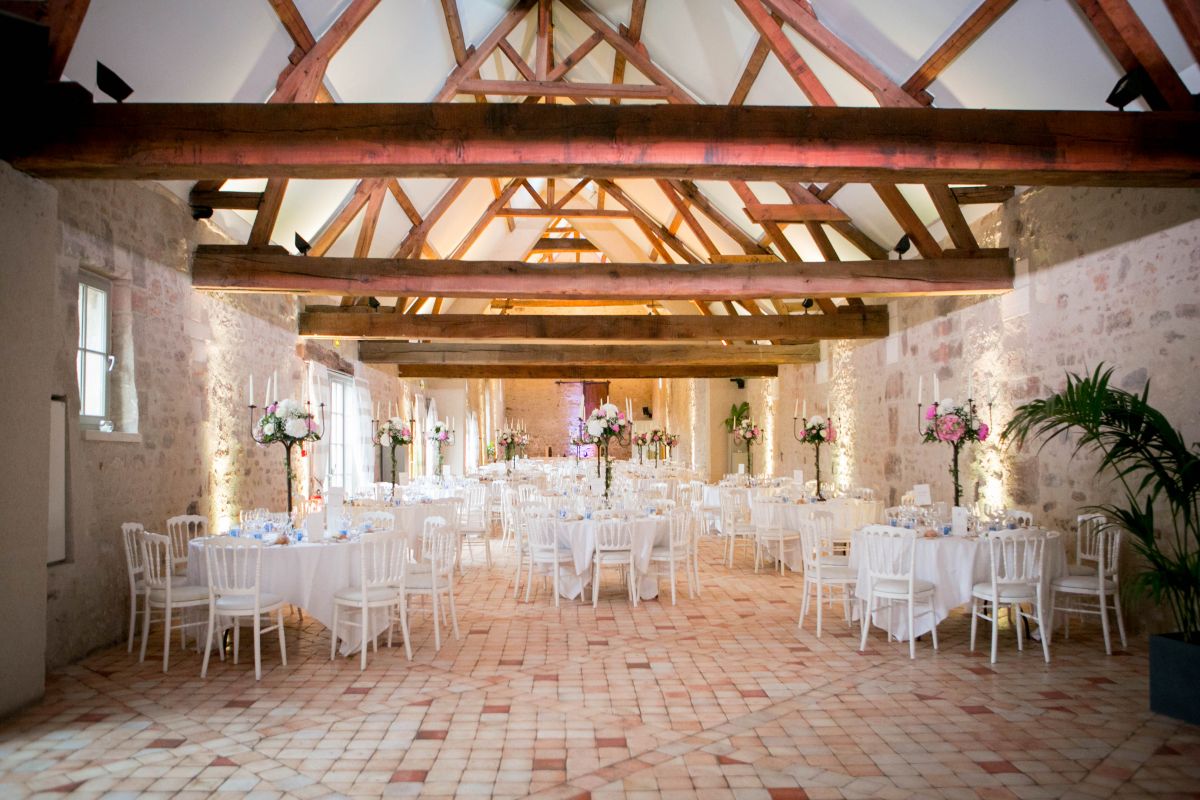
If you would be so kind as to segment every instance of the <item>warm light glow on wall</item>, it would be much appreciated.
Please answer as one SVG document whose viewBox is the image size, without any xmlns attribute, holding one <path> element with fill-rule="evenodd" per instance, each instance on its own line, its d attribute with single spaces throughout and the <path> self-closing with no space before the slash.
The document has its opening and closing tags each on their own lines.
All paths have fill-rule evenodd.
<svg viewBox="0 0 1200 800">
<path fill-rule="evenodd" d="M 207 517 L 215 522 L 215 531 L 227 531 L 238 516 L 241 470 L 236 468 L 236 460 L 250 457 L 246 449 L 255 445 L 248 441 L 249 419 L 245 399 L 245 365 L 236 358 L 236 348 L 227 334 L 235 326 L 221 324 L 220 315 L 230 310 L 223 305 L 196 296 L 195 301 L 206 304 L 211 321 L 211 339 L 206 345 L 205 370 L 205 395 L 207 399 L 207 418 L 201 432 L 202 461 L 201 468 L 207 470 L 211 492 Z"/>
<path fill-rule="evenodd" d="M 764 411 L 764 420 L 762 424 L 764 429 L 763 450 L 766 457 L 764 475 L 771 478 L 775 475 L 777 458 L 776 433 L 776 411 L 778 404 L 780 387 L 778 378 L 765 378 L 762 382 L 762 392 Z"/>
<path fill-rule="evenodd" d="M 1001 391 L 1003 384 L 1002 376 L 1007 370 L 1001 350 L 1001 330 L 989 330 L 966 338 L 963 359 L 965 365 L 960 392 L 966 394 L 966 384 L 971 377 L 977 412 L 990 429 L 987 441 L 972 445 L 967 475 L 974 479 L 978 498 L 994 508 L 1005 508 L 1011 502 L 1011 494 L 1005 483 L 1012 455 L 1000 442 L 999 433 L 1005 421 L 1012 417 L 1012 405 L 1005 392 Z M 968 503 L 975 499 L 970 483 L 964 481 L 964 497 Z"/>
<path fill-rule="evenodd" d="M 838 489 L 844 491 L 854 487 L 856 478 L 855 460 L 856 407 L 857 389 L 856 373 L 852 361 L 855 348 L 845 341 L 834 342 L 830 349 L 830 375 L 828 409 L 828 417 L 834 421 L 837 439 L 832 449 L 833 481 Z"/>
</svg>

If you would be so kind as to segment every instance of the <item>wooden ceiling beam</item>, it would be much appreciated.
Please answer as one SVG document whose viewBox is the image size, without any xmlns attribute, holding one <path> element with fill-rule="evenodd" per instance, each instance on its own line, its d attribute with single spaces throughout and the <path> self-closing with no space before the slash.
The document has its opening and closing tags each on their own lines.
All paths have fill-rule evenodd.
<svg viewBox="0 0 1200 800">
<path fill-rule="evenodd" d="M 650 365 L 640 362 L 597 366 L 553 365 L 396 365 L 397 375 L 402 378 L 452 378 L 475 379 L 497 378 L 508 379 L 545 379 L 578 380 L 628 378 L 715 378 L 738 377 L 774 377 L 778 375 L 778 365 L 760 365 L 746 366 L 730 364 L 702 366 Z"/>
<path fill-rule="evenodd" d="M 435 343 L 417 343 L 386 341 L 364 341 L 359 343 L 359 357 L 365 363 L 493 365 L 598 366 L 610 364 L 627 364 L 697 366 L 735 364 L 739 367 L 803 363 L 813 363 L 819 355 L 819 347 L 814 343 L 795 345 L 737 345 L 725 346 L 706 343 L 687 343 L 640 345 L 617 344 L 520 344 L 439 342 Z"/>
<path fill-rule="evenodd" d="M 694 315 L 651 316 L 643 314 L 607 315 L 513 315 L 507 316 L 464 314 L 406 317 L 364 309 L 342 310 L 335 306 L 310 306 L 299 317 L 299 335 L 314 338 L 443 341 L 501 340 L 506 341 L 541 340 L 598 340 L 620 342 L 753 340 L 814 341 L 818 339 L 862 339 L 887 337 L 889 330 L 887 305 L 844 309 L 833 315 L 773 315 L 721 317 Z"/>
<path fill-rule="evenodd" d="M 630 23 L 623 31 L 627 39 L 636 45 L 640 39 L 646 5 L 646 0 L 633 0 L 630 12 Z M 619 51 L 615 53 L 614 59 L 612 84 L 620 84 L 624 82 L 626 63 L 626 57 Z M 614 105 L 620 103 L 620 98 L 613 98 L 609 101 Z M 592 36 L 600 36 L 597 32 Z"/>
<path fill-rule="evenodd" d="M 783 223 L 850 221 L 850 217 L 841 209 L 825 203 L 815 203 L 769 204 L 755 203 L 744 208 L 747 215 L 754 222 L 769 221 Z"/>
<path fill-rule="evenodd" d="M 468 79 L 461 82 L 457 89 L 458 93 L 524 97 L 529 96 L 579 98 L 666 99 L 671 96 L 671 90 L 654 85 L 607 84 L 541 80 L 514 80 Z"/>
<path fill-rule="evenodd" d="M 979 204 L 1004 203 L 1015 195 L 1015 186 L 968 186 L 966 187 L 952 187 L 951 191 L 955 199 L 960 205 Z"/>
<path fill-rule="evenodd" d="M 322 256 L 329 250 L 366 204 L 377 182 L 373 180 L 362 180 L 357 183 L 344 203 L 321 227 L 311 243 L 312 247 L 310 254 L 314 257 Z"/>
<path fill-rule="evenodd" d="M 910 95 L 918 97 L 937 79 L 939 75 L 1006 12 L 1016 0 L 983 0 L 972 14 L 959 26 L 945 40 L 914 72 L 901 88 Z"/>
<path fill-rule="evenodd" d="M 607 218 L 627 219 L 632 218 L 633 214 L 623 209 L 595 209 L 583 207 L 569 207 L 567 208 L 544 209 L 538 208 L 505 208 L 497 212 L 497 216 L 511 218 L 537 218 L 560 217 L 571 219 Z"/>
<path fill-rule="evenodd" d="M 45 4 L 44 22 L 49 30 L 49 58 L 47 68 L 46 80 L 53 82 L 60 79 L 89 7 L 89 0 L 48 0 Z"/>
<path fill-rule="evenodd" d="M 1165 0 L 1165 3 L 1194 58 L 1200 62 L 1200 4 L 1193 0 Z"/>
<path fill-rule="evenodd" d="M 872 184 L 873 189 L 920 253 L 927 258 L 936 258 L 941 256 L 942 250 L 897 186 L 890 184 Z"/>
<path fill-rule="evenodd" d="M 1186 186 L 1200 185 L 1200 113 L 1142 114 L 941 109 L 672 106 L 589 106 L 441 103 L 422 105 L 356 104 L 97 104 L 80 108 L 29 109 L 22 127 L 5 130 L 2 154 L 17 168 L 40 177 L 126 179 L 289 176 L 303 178 L 430 176 L 680 177 L 778 181 L 791 179 L 1041 185 Z"/>
<path fill-rule="evenodd" d="M 283 248 L 199 246 L 192 260 L 193 287 L 217 291 L 266 291 L 337 295 L 554 298 L 561 299 L 716 299 L 750 297 L 837 297 L 999 293 L 1012 290 L 1012 259 L 989 253 L 982 257 L 873 261 L 686 264 L 622 263 L 590 264 L 530 264 L 518 261 L 472 261 L 401 259 L 368 259 L 291 256 Z"/>
<path fill-rule="evenodd" d="M 304 86 L 312 86 L 311 92 L 314 96 L 330 61 L 378 5 L 381 0 L 352 0 L 328 29 L 304 55 L 300 62 L 295 65 L 276 92 L 280 97 L 289 99 L 294 98 L 300 102 L 307 102 L 298 98 Z"/>
<path fill-rule="evenodd" d="M 263 192 L 244 191 L 207 191 L 200 189 L 193 189 L 189 196 L 189 204 L 193 206 L 200 206 L 214 209 L 257 210 L 260 206 L 263 196 Z"/>
<path fill-rule="evenodd" d="M 1127 0 L 1077 0 L 1082 11 L 1123 69 L 1129 71 L 1139 66 L 1144 69 L 1155 89 L 1144 98 L 1152 110 L 1188 111 L 1196 107 L 1195 101 L 1184 83 L 1136 12 Z"/>
<path fill-rule="evenodd" d="M 771 13 L 762 5 L 761 0 L 735 0 L 744 15 L 762 37 L 812 105 L 817 106 L 832 106 L 836 104 L 824 86 L 788 38 L 785 32 L 772 17 Z"/>
<path fill-rule="evenodd" d="M 542 237 L 532 246 L 531 253 L 595 253 L 601 250 L 589 240 L 579 238 L 557 237 Z"/>
</svg>

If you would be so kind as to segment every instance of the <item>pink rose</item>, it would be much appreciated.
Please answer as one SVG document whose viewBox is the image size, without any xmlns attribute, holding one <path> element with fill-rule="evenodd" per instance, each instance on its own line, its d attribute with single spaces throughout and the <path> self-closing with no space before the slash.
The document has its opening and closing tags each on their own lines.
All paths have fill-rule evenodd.
<svg viewBox="0 0 1200 800">
<path fill-rule="evenodd" d="M 937 404 L 932 404 L 934 405 L 930 405 L 925 415 L 926 420 L 932 421 L 937 415 Z"/>
<path fill-rule="evenodd" d="M 937 421 L 935 434 L 939 440 L 952 443 L 960 440 L 965 432 L 965 424 L 957 414 L 949 413 L 941 416 Z"/>
<path fill-rule="evenodd" d="M 989 433 L 989 426 L 985 423 L 980 423 L 978 430 L 978 440 L 981 442 L 986 441 L 987 437 Z"/>
<path fill-rule="evenodd" d="M 831 422 L 827 429 L 827 442 L 833 443 L 836 439 L 836 432 Z"/>
</svg>

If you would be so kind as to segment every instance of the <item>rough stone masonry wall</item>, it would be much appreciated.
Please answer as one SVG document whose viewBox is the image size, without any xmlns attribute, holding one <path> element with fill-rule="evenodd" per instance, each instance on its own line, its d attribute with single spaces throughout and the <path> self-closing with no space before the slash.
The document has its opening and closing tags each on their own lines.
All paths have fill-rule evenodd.
<svg viewBox="0 0 1200 800">
<path fill-rule="evenodd" d="M 504 419 L 523 420 L 530 435 L 529 456 L 544 456 L 548 447 L 552 447 L 555 455 L 564 455 L 569 442 L 568 432 L 572 421 L 576 419 L 582 394 L 580 382 L 558 382 L 551 380 L 505 379 L 503 391 L 504 414 L 499 423 L 503 425 Z M 643 406 L 652 408 L 655 381 L 651 379 L 609 380 L 609 400 L 623 409 L 627 397 L 633 402 L 635 422 L 644 420 Z M 610 451 L 613 458 L 629 458 L 631 448 L 615 445 Z"/>
<path fill-rule="evenodd" d="M 931 482 L 935 499 L 950 500 L 949 446 L 919 443 L 916 414 L 918 376 L 924 376 L 926 403 L 932 399 L 931 376 L 936 370 L 945 396 L 960 400 L 965 396 L 968 368 L 973 371 L 976 398 L 992 399 L 990 419 L 997 432 L 1008 421 L 1015 406 L 1063 387 L 1065 371 L 1086 372 L 1103 362 L 1115 368 L 1115 385 L 1135 392 L 1151 381 L 1150 399 L 1192 442 L 1200 438 L 1200 192 L 1193 190 L 1041 189 L 1023 193 L 975 226 L 981 246 L 1008 246 L 1019 268 L 1014 292 L 989 299 L 950 298 L 901 300 L 891 304 L 893 335 L 884 341 L 831 343 L 825 364 L 780 369 L 779 422 L 787 429 L 795 396 L 808 397 L 809 413 L 831 411 L 839 424 L 843 443 L 832 453 L 822 451 L 823 469 L 845 484 L 875 487 L 890 504 L 916 482 Z M 981 497 L 1006 506 L 1027 509 L 1048 526 L 1069 532 L 1083 507 L 1113 499 L 1110 483 L 1093 479 L 1096 461 L 1082 457 L 1071 460 L 1072 443 L 1054 442 L 1042 450 L 1005 448 L 994 439 L 966 450 L 962 462 L 965 502 Z M 783 435 L 779 438 L 785 470 L 799 466 L 812 475 L 812 450 Z"/>
<path fill-rule="evenodd" d="M 69 560 L 49 567 L 47 665 L 54 668 L 124 636 L 127 612 L 127 586 L 119 533 L 122 521 L 140 521 L 150 530 L 163 531 L 167 517 L 188 512 L 208 515 L 214 528 L 243 506 L 284 507 L 283 451 L 279 445 L 264 449 L 250 442 L 246 394 L 246 374 L 256 374 L 255 403 L 261 405 L 266 376 L 278 369 L 281 394 L 293 393 L 303 380 L 305 369 L 295 331 L 295 298 L 201 293 L 191 290 L 187 256 L 197 243 L 227 243 L 223 235 L 206 223 L 193 221 L 180 200 L 151 183 L 56 182 L 61 233 L 55 328 L 61 336 L 53 390 L 69 397 L 71 414 L 78 414 L 75 362 L 78 270 L 85 267 L 113 277 L 115 324 L 128 326 L 113 333 L 118 345 L 118 391 L 127 410 L 118 416 L 119 429 L 137 433 L 134 441 L 96 440 L 72 426 L 68 443 L 69 483 Z M 357 362 L 353 343 L 347 343 L 339 355 L 372 384 L 373 399 L 401 401 L 404 388 L 397 379 Z"/>
</svg>

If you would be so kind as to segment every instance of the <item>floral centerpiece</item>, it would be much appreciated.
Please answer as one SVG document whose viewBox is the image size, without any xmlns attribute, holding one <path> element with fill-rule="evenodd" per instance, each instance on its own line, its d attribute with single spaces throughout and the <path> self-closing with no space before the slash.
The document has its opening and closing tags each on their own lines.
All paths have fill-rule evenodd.
<svg viewBox="0 0 1200 800">
<path fill-rule="evenodd" d="M 497 446 L 502 448 L 507 472 L 511 473 L 513 460 L 516 456 L 519 450 L 523 451 L 528 442 L 528 434 L 523 431 L 509 429 L 498 432 Z"/>
<path fill-rule="evenodd" d="M 395 491 L 397 469 L 396 452 L 397 447 L 412 444 L 412 433 L 405 421 L 398 417 L 392 417 L 383 421 L 376 433 L 376 441 L 381 447 L 388 448 L 390 452 L 393 495 Z"/>
<path fill-rule="evenodd" d="M 665 445 L 667 433 L 661 429 L 653 429 L 649 435 L 649 443 L 656 468 L 658 465 L 661 457 L 662 449 Z"/>
<path fill-rule="evenodd" d="M 959 455 L 962 447 L 967 443 L 986 440 L 989 433 L 988 425 L 978 419 L 973 401 L 968 400 L 966 405 L 956 405 L 952 399 L 947 398 L 931 405 L 925 415 L 926 426 L 923 432 L 923 441 L 947 443 L 952 447 L 952 458 L 950 470 L 954 488 L 954 505 L 958 507 L 961 503 L 961 487 L 959 465 Z"/>
<path fill-rule="evenodd" d="M 827 421 L 819 415 L 815 415 L 810 419 L 804 420 L 803 429 L 799 437 L 801 443 L 813 445 L 815 452 L 817 500 L 825 501 L 822 491 L 822 486 L 820 464 L 820 451 L 821 445 L 826 443 L 833 444 L 836 440 L 836 432 L 832 420 Z"/>
<path fill-rule="evenodd" d="M 585 430 L 597 445 L 597 465 L 599 470 L 601 455 L 604 461 L 605 499 L 609 498 L 612 476 L 612 465 L 609 451 L 611 440 L 616 439 L 619 443 L 623 434 L 628 434 L 631 429 L 631 423 L 623 412 L 614 404 L 606 403 L 592 411 L 585 423 Z"/>
<path fill-rule="evenodd" d="M 747 473 L 753 477 L 752 456 L 752 445 L 760 441 L 762 437 L 762 428 L 754 423 L 748 417 L 742 419 L 733 429 L 734 440 L 738 443 L 744 442 L 747 454 Z"/>
<path fill-rule="evenodd" d="M 638 460 L 639 464 L 643 463 L 643 448 L 648 444 L 648 434 L 645 432 L 634 434 L 632 441 L 638 452 Z"/>
<path fill-rule="evenodd" d="M 260 445 L 283 443 L 285 450 L 285 463 L 287 486 L 287 504 L 289 516 L 293 507 L 293 496 L 292 491 L 294 476 L 291 453 L 294 446 L 301 445 L 301 456 L 308 455 L 303 447 L 305 442 L 321 440 L 321 436 L 314 417 L 308 405 L 291 399 L 281 399 L 266 406 L 265 412 L 252 429 L 252 438 Z"/>
<path fill-rule="evenodd" d="M 668 450 L 668 457 L 670 457 L 675 447 L 679 446 L 680 438 L 679 434 L 667 433 L 665 436 L 664 443 Z"/>
<path fill-rule="evenodd" d="M 435 445 L 437 454 L 436 475 L 439 479 L 443 476 L 444 464 L 444 456 L 443 447 L 453 444 L 454 438 L 454 433 L 444 421 L 436 420 L 427 433 L 427 439 Z"/>
</svg>

